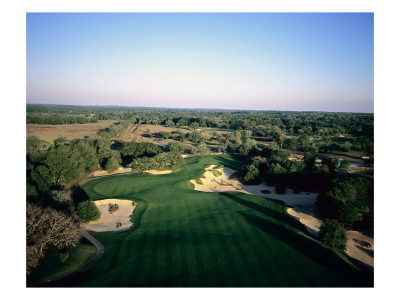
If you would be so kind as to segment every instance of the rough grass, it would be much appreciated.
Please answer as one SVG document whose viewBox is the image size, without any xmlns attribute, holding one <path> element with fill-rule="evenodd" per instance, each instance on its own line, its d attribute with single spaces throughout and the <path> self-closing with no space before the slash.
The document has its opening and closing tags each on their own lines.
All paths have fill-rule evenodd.
<svg viewBox="0 0 400 300">
<path fill-rule="evenodd" d="M 286 213 L 286 207 L 279 203 L 255 196 L 236 192 L 226 193 L 205 193 L 193 190 L 193 186 L 188 180 L 201 177 L 205 167 L 215 163 L 238 169 L 242 163 L 240 159 L 234 156 L 223 155 L 221 156 L 195 157 L 187 160 L 187 164 L 178 172 L 158 177 L 139 174 L 97 179 L 89 182 L 83 187 L 91 199 L 122 198 L 137 201 L 138 205 L 133 215 L 135 225 L 133 230 L 119 234 L 105 233 L 97 233 L 93 235 L 105 246 L 106 251 L 102 260 L 81 278 L 78 285 L 86 287 L 257 287 L 313 287 L 336 286 L 362 286 L 366 284 L 363 274 L 356 270 L 335 253 L 323 247 L 310 238 L 301 224 Z"/>
</svg>

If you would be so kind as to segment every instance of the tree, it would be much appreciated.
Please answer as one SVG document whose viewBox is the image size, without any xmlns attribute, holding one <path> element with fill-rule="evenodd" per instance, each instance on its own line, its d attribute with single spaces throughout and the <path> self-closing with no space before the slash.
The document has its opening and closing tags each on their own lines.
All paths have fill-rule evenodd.
<svg viewBox="0 0 400 300">
<path fill-rule="evenodd" d="M 282 148 L 282 146 L 286 136 L 284 132 L 277 126 L 274 126 L 273 125 L 271 134 L 274 140 L 280 147 L 281 150 Z"/>
<path fill-rule="evenodd" d="M 324 157 L 321 162 L 321 171 L 324 173 L 334 175 L 332 174 L 336 174 L 336 170 L 339 164 L 339 161 L 336 159 L 332 159 L 328 157 Z"/>
<path fill-rule="evenodd" d="M 169 151 L 173 153 L 177 153 L 180 154 L 184 152 L 184 147 L 181 143 L 177 142 L 171 142 L 170 144 L 169 142 L 168 148 L 169 146 Z"/>
<path fill-rule="evenodd" d="M 358 212 L 354 205 L 350 202 L 337 202 L 338 208 L 337 207 L 338 214 L 337 221 L 345 227 L 350 229 L 353 225 L 355 221 L 358 221 L 362 219 L 362 215 Z"/>
<path fill-rule="evenodd" d="M 77 209 L 77 213 L 80 220 L 84 223 L 85 223 L 96 220 L 100 218 L 100 212 L 94 202 L 90 200 L 86 200 L 88 201 L 81 202 L 78 204 Z"/>
<path fill-rule="evenodd" d="M 355 197 L 356 197 L 357 191 L 354 185 L 350 180 L 345 180 L 337 179 L 333 181 L 333 186 L 327 193 L 327 195 L 331 197 L 337 201 L 344 202 L 350 202 L 354 201 Z"/>
<path fill-rule="evenodd" d="M 117 159 L 113 156 L 109 157 L 105 165 L 105 167 L 104 169 L 109 172 L 111 172 L 117 170 L 120 166 L 120 165 Z"/>
<path fill-rule="evenodd" d="M 347 173 L 348 169 L 349 169 L 350 165 L 351 164 L 349 160 L 342 160 L 340 163 L 339 167 L 339 171 L 342 173 Z"/>
<path fill-rule="evenodd" d="M 259 175 L 259 171 L 256 164 L 254 162 L 248 166 L 245 166 L 244 169 L 246 172 L 246 173 L 243 178 L 246 183 L 256 183 L 257 180 Z"/>
<path fill-rule="evenodd" d="M 335 220 L 332 220 L 328 219 L 320 226 L 319 237 L 322 242 L 332 248 L 342 250 L 342 251 L 346 250 L 347 238 L 347 236 L 345 231 L 341 225 Z"/>
<path fill-rule="evenodd" d="M 54 140 L 54 145 L 57 146 L 62 145 L 66 143 L 67 143 L 68 139 L 67 141 L 67 138 L 63 137 L 60 137 Z"/>
<path fill-rule="evenodd" d="M 40 259 L 44 256 L 44 252 L 51 244 L 59 249 L 63 249 L 70 246 L 75 246 L 82 237 L 78 228 L 74 223 L 72 218 L 63 213 L 49 207 L 43 208 L 38 205 L 27 203 L 26 218 L 26 245 L 27 249 L 26 253 L 27 261 L 27 275 L 38 265 Z"/>
<path fill-rule="evenodd" d="M 314 173 L 316 169 L 316 164 L 315 166 L 316 160 L 316 156 L 310 153 L 306 153 L 304 156 L 303 162 L 304 166 L 304 170 L 305 172 L 310 174 Z"/>
<path fill-rule="evenodd" d="M 244 155 L 249 155 L 250 153 L 251 152 L 257 149 L 257 145 L 255 140 L 251 139 L 247 139 L 247 141 L 240 145 L 237 149 L 239 152 L 240 153 Z"/>
<path fill-rule="evenodd" d="M 210 151 L 209 147 L 203 142 L 202 142 L 198 144 L 197 148 L 197 152 L 201 155 L 203 156 L 204 155 L 208 154 Z"/>
<path fill-rule="evenodd" d="M 64 185 L 74 180 L 80 176 L 84 173 L 85 167 L 79 152 L 74 150 L 68 145 L 63 145 L 51 149 L 48 153 L 46 158 L 44 162 L 49 169 L 51 174 L 54 185 Z"/>
<path fill-rule="evenodd" d="M 175 124 L 172 120 L 168 119 L 167 121 L 166 119 L 165 125 L 169 127 L 174 127 L 175 125 Z"/>
<path fill-rule="evenodd" d="M 51 145 L 51 144 L 45 141 L 41 140 L 34 136 L 30 136 L 32 137 L 27 138 L 26 143 L 26 152 L 28 155 L 31 154 L 45 150 L 48 150 Z"/>
<path fill-rule="evenodd" d="M 191 130 L 195 130 L 199 128 L 199 124 L 196 122 L 192 122 L 189 126 L 193 129 Z"/>
</svg>

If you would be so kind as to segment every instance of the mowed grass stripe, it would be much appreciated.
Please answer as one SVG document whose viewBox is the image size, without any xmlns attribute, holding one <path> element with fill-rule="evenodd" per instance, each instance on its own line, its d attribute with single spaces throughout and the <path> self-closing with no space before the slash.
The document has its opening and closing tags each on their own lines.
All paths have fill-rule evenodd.
<svg viewBox="0 0 400 300">
<path fill-rule="evenodd" d="M 189 286 L 194 287 L 199 287 L 199 276 L 197 268 L 196 257 L 195 250 L 196 252 L 196 239 L 193 238 L 193 233 L 187 230 L 190 225 L 190 219 L 192 216 L 188 211 L 187 199 L 183 199 L 182 208 L 186 216 L 185 221 L 182 228 L 185 228 L 184 232 L 186 237 L 183 244 L 183 253 L 187 262 Z"/>
<path fill-rule="evenodd" d="M 257 239 L 251 235 L 251 231 L 248 223 L 244 221 L 235 209 L 237 204 L 232 202 L 225 194 L 220 194 L 224 196 L 219 203 L 222 209 L 224 209 L 232 221 L 231 229 L 237 237 L 238 241 L 235 246 L 240 253 L 240 260 L 236 260 L 242 267 L 242 271 L 246 270 L 243 286 L 263 286 L 263 281 L 265 283 L 262 277 L 268 277 L 259 259 L 260 253 L 259 251 L 255 251 L 262 243 Z"/>
<path fill-rule="evenodd" d="M 242 286 L 243 277 L 241 279 L 241 266 L 238 267 L 237 262 L 241 259 L 236 248 L 235 244 L 231 242 L 231 238 L 228 238 L 228 234 L 233 234 L 229 224 L 229 220 L 226 219 L 226 211 L 222 209 L 221 217 L 216 217 L 212 211 L 209 211 L 210 224 L 214 229 L 214 231 L 219 238 L 219 248 L 223 255 L 226 260 L 225 266 L 225 277 L 227 280 L 227 286 Z M 218 196 L 216 204 L 220 203 L 221 198 Z"/>
<path fill-rule="evenodd" d="M 212 287 L 225 286 L 227 282 L 225 278 L 224 274 L 219 267 L 219 255 L 221 255 L 220 246 L 219 242 L 220 240 L 215 233 L 215 227 L 213 227 L 213 222 L 211 222 L 211 217 L 213 214 L 213 208 L 215 207 L 215 203 L 217 199 L 213 199 L 213 200 L 206 203 L 203 207 L 203 211 L 209 213 L 206 215 L 202 213 L 199 219 L 201 226 L 203 232 L 204 232 L 202 236 L 203 240 L 203 251 L 204 261 L 206 261 L 209 266 L 207 272 L 208 282 L 207 286 Z"/>
<path fill-rule="evenodd" d="M 233 229 L 237 234 L 240 240 L 236 245 L 241 248 L 241 258 L 247 271 L 247 281 L 246 286 L 263 286 L 268 285 L 269 281 L 269 277 L 264 264 L 261 258 L 264 256 L 260 256 L 260 252 L 257 248 L 264 245 L 264 241 L 257 238 L 253 235 L 248 223 L 243 220 L 238 214 L 239 213 L 233 211 L 231 207 L 232 203 L 229 201 L 220 201 L 219 203 L 222 208 L 227 210 L 231 218 L 235 220 L 233 223 Z"/>
<path fill-rule="evenodd" d="M 189 276 L 188 255 L 187 242 L 185 236 L 184 229 L 186 225 L 184 219 L 187 213 L 185 206 L 183 205 L 184 199 L 181 199 L 180 207 L 176 206 L 175 212 L 180 212 L 176 216 L 176 220 L 177 228 L 176 228 L 178 235 L 178 239 L 180 239 L 180 242 L 177 246 L 177 250 L 179 254 L 179 259 L 176 264 L 177 270 L 180 270 L 176 274 L 181 276 L 177 281 L 177 286 L 186 287 L 190 286 Z"/>
<path fill-rule="evenodd" d="M 149 258 L 146 265 L 144 265 L 144 269 L 148 270 L 148 276 L 147 281 L 149 286 L 158 286 L 157 282 L 160 280 L 159 275 L 160 274 L 161 262 L 159 261 L 160 227 L 160 215 L 161 209 L 158 208 L 151 211 L 151 222 L 152 226 L 147 226 L 147 230 L 150 236 L 148 246 L 146 247 L 149 251 Z M 150 220 L 150 214 L 149 217 Z"/>
<path fill-rule="evenodd" d="M 198 217 L 196 214 L 196 205 L 193 206 L 188 204 L 188 201 L 184 201 L 184 204 L 187 211 L 191 212 L 191 213 L 188 219 L 188 229 L 192 237 L 193 242 L 191 244 L 193 245 L 192 250 L 194 254 L 194 258 L 195 262 L 193 265 L 192 273 L 196 274 L 196 283 L 194 286 L 198 287 L 202 287 L 207 286 L 206 276 L 204 276 L 203 270 L 205 261 L 203 261 L 202 253 L 204 250 L 202 246 L 202 241 L 199 234 L 198 235 L 198 230 L 200 226 L 198 222 Z"/>
</svg>

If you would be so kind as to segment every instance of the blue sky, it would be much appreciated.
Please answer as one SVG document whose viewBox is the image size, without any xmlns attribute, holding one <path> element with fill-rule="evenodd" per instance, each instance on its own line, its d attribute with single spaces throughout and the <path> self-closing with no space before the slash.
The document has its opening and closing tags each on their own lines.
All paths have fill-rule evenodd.
<svg viewBox="0 0 400 300">
<path fill-rule="evenodd" d="M 374 33 L 373 14 L 369 13 L 224 13 L 162 13 L 158 14 L 132 13 L 111 14 L 107 13 L 28 13 L 27 18 L 27 103 L 75 104 L 88 105 L 115 105 L 161 107 L 246 109 L 267 110 L 300 110 L 373 112 Z"/>
</svg>

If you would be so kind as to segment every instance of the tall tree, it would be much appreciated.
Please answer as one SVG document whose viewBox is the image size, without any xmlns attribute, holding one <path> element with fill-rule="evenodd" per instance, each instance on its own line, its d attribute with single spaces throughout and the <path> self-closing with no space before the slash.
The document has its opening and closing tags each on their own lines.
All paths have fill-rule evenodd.
<svg viewBox="0 0 400 300">
<path fill-rule="evenodd" d="M 43 208 L 35 204 L 27 203 L 26 218 L 26 225 L 27 267 L 27 274 L 29 274 L 38 264 L 48 246 L 52 245 L 60 249 L 70 246 L 75 246 L 81 238 L 80 232 L 77 226 L 73 222 L 72 218 L 63 213 L 49 207 Z"/>
<path fill-rule="evenodd" d="M 335 220 L 331 220 L 327 219 L 320 227 L 319 236 L 323 243 L 335 249 L 338 249 L 343 251 L 346 250 L 347 238 L 346 232 L 345 231 L 341 225 Z"/>
</svg>

